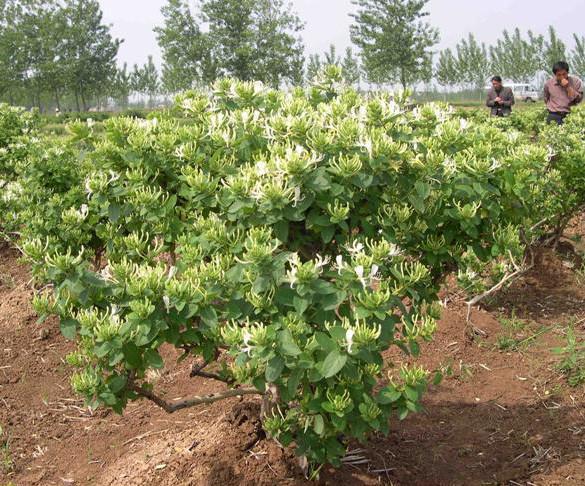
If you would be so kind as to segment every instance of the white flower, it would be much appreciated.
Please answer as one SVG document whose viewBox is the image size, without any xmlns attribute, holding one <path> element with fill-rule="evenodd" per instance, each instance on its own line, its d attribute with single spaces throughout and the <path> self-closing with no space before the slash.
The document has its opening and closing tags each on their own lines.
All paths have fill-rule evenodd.
<svg viewBox="0 0 585 486">
<path fill-rule="evenodd" d="M 298 267 L 301 263 L 298 253 L 294 253 L 289 256 L 288 262 L 292 268 L 287 273 L 287 279 L 290 283 L 290 289 L 294 288 L 294 285 L 297 281 L 297 277 Z"/>
<path fill-rule="evenodd" d="M 556 154 L 552 146 L 548 146 L 547 149 L 547 155 L 548 161 L 551 161 L 552 159 Z"/>
<path fill-rule="evenodd" d="M 169 269 L 168 276 L 168 280 L 170 280 L 176 275 L 177 271 L 177 267 L 175 266 L 171 266 Z"/>
<path fill-rule="evenodd" d="M 163 296 L 163 300 L 167 313 L 171 312 L 170 311 L 170 300 L 169 296 L 165 295 Z"/>
<path fill-rule="evenodd" d="M 373 144 L 371 138 L 368 138 L 361 141 L 360 146 L 365 149 L 370 157 L 372 157 L 373 151 Z"/>
<path fill-rule="evenodd" d="M 91 181 L 89 177 L 87 177 L 85 181 L 85 188 L 88 195 L 88 199 L 90 198 L 93 193 L 93 191 L 91 187 Z"/>
<path fill-rule="evenodd" d="M 117 305 L 112 305 L 111 308 L 111 322 L 118 324 L 120 323 L 119 308 Z"/>
<path fill-rule="evenodd" d="M 249 356 L 253 348 L 253 347 L 250 343 L 252 337 L 251 333 L 247 330 L 244 330 L 243 335 L 243 339 L 244 347 L 242 348 L 242 352 L 246 352 Z"/>
<path fill-rule="evenodd" d="M 370 275 L 370 279 L 371 279 L 375 278 L 377 274 L 379 269 L 378 265 L 373 264 L 371 270 Z"/>
<path fill-rule="evenodd" d="M 469 125 L 469 124 L 468 120 L 461 118 L 460 121 L 460 126 L 461 130 L 466 130 Z"/>
<path fill-rule="evenodd" d="M 342 271 L 344 266 L 343 257 L 342 255 L 337 255 L 336 260 L 336 266 L 338 270 L 338 274 L 341 275 Z"/>
<path fill-rule="evenodd" d="M 447 175 L 449 175 L 454 174 L 457 170 L 457 164 L 453 159 L 447 158 L 443 160 L 443 163 L 444 169 Z"/>
<path fill-rule="evenodd" d="M 106 265 L 99 273 L 103 280 L 110 281 L 114 281 L 113 276 L 109 265 Z"/>
<path fill-rule="evenodd" d="M 297 275 L 298 269 L 297 267 L 293 267 L 288 273 L 288 277 L 290 284 L 290 288 L 293 289 L 294 287 L 294 285 L 297 281 Z"/>
<path fill-rule="evenodd" d="M 318 253 L 316 256 L 317 258 L 315 264 L 316 269 L 319 271 L 324 267 L 330 262 L 330 258 L 331 257 L 327 256 L 323 259 Z"/>
<path fill-rule="evenodd" d="M 492 172 L 498 169 L 502 166 L 502 163 L 499 161 L 495 159 L 493 159 L 492 162 L 491 167 L 490 165 L 489 171 Z"/>
<path fill-rule="evenodd" d="M 353 339 L 355 332 L 352 328 L 350 328 L 346 330 L 346 335 L 347 350 L 351 355 L 353 343 Z"/>
<path fill-rule="evenodd" d="M 356 267 L 355 266 L 354 270 L 358 278 L 364 289 L 365 289 L 367 285 L 367 281 L 364 277 L 364 266 L 360 265 Z"/>
<path fill-rule="evenodd" d="M 256 172 L 258 175 L 259 176 L 263 176 L 267 174 L 268 172 L 268 167 L 266 163 L 267 162 L 261 161 L 256 164 Z"/>
<path fill-rule="evenodd" d="M 358 242 L 354 242 L 352 246 L 351 247 L 347 247 L 347 249 L 352 256 L 354 256 L 357 254 L 361 253 L 364 247 L 364 245 L 362 243 Z"/>
<path fill-rule="evenodd" d="M 191 110 L 193 107 L 193 100 L 190 98 L 184 98 L 182 102 L 182 108 L 186 110 Z"/>
<path fill-rule="evenodd" d="M 89 211 L 87 204 L 82 204 L 80 210 L 80 214 L 84 220 L 87 216 Z"/>
<path fill-rule="evenodd" d="M 402 250 L 397 245 L 393 244 L 391 244 L 390 252 L 389 253 L 389 257 L 392 258 L 398 256 L 402 254 Z"/>
<path fill-rule="evenodd" d="M 86 122 L 87 122 L 87 124 L 88 128 L 92 128 L 95 124 L 95 122 L 92 118 L 88 118 Z"/>
<path fill-rule="evenodd" d="M 114 170 L 109 170 L 110 176 L 110 180 L 109 178 L 108 184 L 114 182 L 120 178 L 120 175 L 113 171 Z"/>
<path fill-rule="evenodd" d="M 262 185 L 259 181 L 252 189 L 249 196 L 258 201 L 260 201 L 265 198 L 265 193 Z"/>
<path fill-rule="evenodd" d="M 294 190 L 294 194 L 293 207 L 297 207 L 298 203 L 302 201 L 304 198 L 301 197 L 301 188 L 298 186 L 296 186 Z"/>
</svg>

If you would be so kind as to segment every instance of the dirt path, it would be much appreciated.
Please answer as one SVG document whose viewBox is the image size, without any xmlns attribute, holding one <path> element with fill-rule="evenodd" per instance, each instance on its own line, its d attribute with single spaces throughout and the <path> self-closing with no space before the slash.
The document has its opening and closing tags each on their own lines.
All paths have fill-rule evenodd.
<svg viewBox="0 0 585 486">
<path fill-rule="evenodd" d="M 465 308 L 454 305 L 445 310 L 435 341 L 422 349 L 422 364 L 430 368 L 449 367 L 452 372 L 439 386 L 431 389 L 424 400 L 425 412 L 394 423 L 390 437 L 375 437 L 366 445 L 352 447 L 368 463 L 323 472 L 320 483 L 334 485 L 538 485 L 585 484 L 585 396 L 583 386 L 571 388 L 556 367 L 558 359 L 550 350 L 564 342 L 567 324 L 574 322 L 578 336 L 585 337 L 585 286 L 578 280 L 573 259 L 544 254 L 533 272 L 502 295 L 486 310 L 473 312 L 473 322 L 487 334 L 470 344 L 464 336 Z M 205 408 L 187 410 L 169 416 L 147 403 L 131 404 L 122 417 L 102 410 L 91 414 L 69 390 L 68 369 L 62 359 L 74 347 L 60 335 L 55 320 L 39 326 L 31 308 L 28 270 L 18 262 L 16 251 L 0 246 L 0 486 L 51 485 L 214 485 L 309 485 L 298 475 L 292 455 L 267 439 L 256 442 L 258 423 L 258 402 L 234 399 Z M 164 370 L 157 379 L 169 398 L 218 390 L 218 384 L 188 378 L 187 363 Z"/>
</svg>

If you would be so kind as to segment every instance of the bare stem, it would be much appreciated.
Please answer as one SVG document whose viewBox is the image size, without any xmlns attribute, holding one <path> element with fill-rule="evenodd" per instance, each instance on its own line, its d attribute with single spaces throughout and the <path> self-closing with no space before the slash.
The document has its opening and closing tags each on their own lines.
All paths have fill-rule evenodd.
<svg viewBox="0 0 585 486">
<path fill-rule="evenodd" d="M 135 386 L 131 389 L 141 396 L 151 401 L 163 409 L 168 413 L 173 413 L 180 410 L 204 404 L 209 404 L 232 397 L 256 394 L 261 395 L 262 393 L 255 388 L 248 388 L 230 389 L 223 392 L 201 396 L 197 396 L 187 399 L 170 402 L 163 399 L 152 392 L 142 387 Z"/>
<path fill-rule="evenodd" d="M 507 284 L 515 280 L 530 271 L 534 266 L 534 255 L 532 251 L 530 251 L 530 262 L 524 261 L 522 265 L 518 266 L 513 262 L 515 268 L 514 272 L 507 274 L 495 285 L 485 292 L 466 302 L 467 308 L 467 315 L 466 322 L 469 327 L 471 323 L 471 311 L 473 307 L 486 298 L 494 294 Z"/>
<path fill-rule="evenodd" d="M 196 376 L 204 378 L 212 379 L 218 381 L 228 384 L 232 384 L 234 383 L 233 379 L 225 378 L 218 374 L 209 372 L 201 371 L 200 371 L 193 373 L 192 371 L 191 376 L 191 377 Z"/>
</svg>

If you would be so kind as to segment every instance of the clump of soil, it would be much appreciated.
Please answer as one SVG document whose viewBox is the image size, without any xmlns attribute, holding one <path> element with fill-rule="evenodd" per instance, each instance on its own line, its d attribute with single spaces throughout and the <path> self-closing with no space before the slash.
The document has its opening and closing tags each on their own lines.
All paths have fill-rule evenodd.
<svg viewBox="0 0 585 486">
<path fill-rule="evenodd" d="M 318 485 L 450 485 L 529 484 L 544 485 L 585 483 L 585 424 L 583 387 L 570 389 L 556 367 L 558 359 L 550 350 L 563 343 L 566 325 L 572 321 L 581 340 L 585 335 L 585 288 L 580 283 L 566 253 L 544 252 L 532 272 L 502 293 L 483 310 L 473 309 L 472 324 L 486 334 L 471 343 L 465 334 L 466 306 L 452 303 L 445 310 L 434 342 L 424 345 L 419 362 L 429 369 L 443 368 L 451 371 L 441 384 L 430 389 L 424 399 L 425 412 L 394 421 L 389 437 L 375 436 L 368 443 L 349 446 L 361 464 L 324 469 Z M 262 436 L 258 398 L 232 399 L 206 407 L 189 409 L 169 415 L 147 402 L 132 403 L 121 417 L 107 411 L 90 412 L 69 390 L 69 370 L 62 358 L 75 347 L 61 336 L 55 319 L 38 326 L 30 304 L 29 270 L 19 262 L 17 253 L 5 245 L 0 247 L 0 466 L 0 484 L 26 485 L 165 486 L 308 485 L 299 470 L 293 452 Z M 189 377 L 189 363 L 174 364 L 174 351 L 168 351 L 167 367 L 157 375 L 157 385 L 169 399 L 220 391 L 223 385 L 207 380 Z M 388 353 L 389 372 L 396 355 Z M 572 234 L 579 234 L 581 222 L 575 223 Z"/>
</svg>

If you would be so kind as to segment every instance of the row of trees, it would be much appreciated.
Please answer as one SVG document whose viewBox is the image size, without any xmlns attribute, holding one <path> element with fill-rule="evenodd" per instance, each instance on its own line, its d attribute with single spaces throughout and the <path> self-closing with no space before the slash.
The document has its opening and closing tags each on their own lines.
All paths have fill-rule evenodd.
<svg viewBox="0 0 585 486">
<path fill-rule="evenodd" d="M 160 76 L 151 56 L 143 66 L 135 65 L 131 71 L 126 64 L 120 69 L 117 64 L 117 56 L 122 40 L 113 38 L 108 25 L 104 24 L 102 12 L 98 0 L 6 0 L 0 3 L 0 98 L 13 104 L 22 104 L 42 109 L 51 106 L 61 109 L 74 107 L 77 111 L 88 110 L 91 106 L 104 104 L 109 98 L 124 107 L 133 93 L 142 95 L 151 100 L 160 92 L 161 85 Z"/>
<path fill-rule="evenodd" d="M 481 88 L 491 74 L 497 74 L 516 82 L 530 82 L 540 73 L 550 71 L 551 67 L 558 60 L 568 60 L 573 71 L 581 76 L 585 76 L 585 38 L 574 35 L 575 47 L 569 51 L 566 45 L 559 37 L 553 26 L 549 26 L 547 36 L 538 35 L 529 30 L 525 35 L 517 28 L 512 32 L 504 30 L 501 37 L 494 45 L 488 46 L 484 43 L 479 43 L 472 33 L 460 41 L 454 49 L 445 49 L 439 53 L 435 74 L 436 80 L 443 86 L 466 88 Z"/>
<path fill-rule="evenodd" d="M 200 0 L 194 8 L 188 0 L 168 0 L 162 9 L 163 23 L 154 29 L 162 52 L 163 64 L 160 74 L 151 56 L 143 66 L 118 67 L 117 56 L 122 40 L 113 37 L 109 26 L 104 24 L 98 0 L 5 0 L 0 2 L 0 98 L 12 103 L 39 107 L 66 106 L 81 110 L 113 100 L 119 106 L 126 107 L 133 95 L 138 95 L 152 105 L 160 94 L 170 94 L 229 75 L 242 80 L 260 80 L 274 87 L 286 84 L 297 85 L 314 76 L 324 64 L 341 66 L 346 79 L 355 84 L 365 81 L 376 84 L 398 83 L 405 87 L 436 79 L 442 86 L 480 87 L 493 72 L 515 81 L 527 81 L 559 59 L 569 59 L 576 72 L 585 75 L 585 38 L 575 36 L 575 48 L 570 52 L 551 26 L 547 35 L 506 31 L 493 47 L 479 43 L 472 34 L 460 41 L 454 49 L 446 49 L 433 58 L 440 33 L 427 22 L 426 6 L 429 0 L 353 0 L 354 8 L 350 30 L 352 42 L 359 50 L 359 59 L 350 48 L 340 57 L 333 45 L 326 53 L 311 55 L 306 61 L 301 35 L 303 23 L 286 0 Z"/>
<path fill-rule="evenodd" d="M 197 10 L 192 9 L 186 0 L 169 0 L 163 8 L 164 25 L 155 29 L 164 60 L 162 78 L 164 86 L 168 91 L 180 91 L 191 87 L 195 82 L 208 83 L 222 76 L 232 76 L 242 80 L 260 80 L 274 86 L 284 83 L 299 84 L 303 81 L 304 49 L 300 34 L 304 24 L 284 0 L 202 0 Z"/>
<path fill-rule="evenodd" d="M 6 0 L 0 4 L 0 92 L 2 97 L 14 103 L 25 103 L 32 106 L 41 106 L 51 100 L 59 108 L 65 98 L 71 98 L 78 109 L 87 108 L 92 99 L 100 99 L 107 94 L 106 89 L 116 70 L 116 59 L 121 40 L 113 38 L 108 28 L 102 21 L 102 13 L 97 0 Z"/>
<path fill-rule="evenodd" d="M 361 64 L 355 56 L 352 49 L 347 49 L 343 58 L 338 57 L 334 45 L 323 56 L 316 54 L 310 56 L 305 69 L 304 49 L 300 33 L 304 25 L 285 0 L 201 0 L 196 10 L 185 0 L 169 0 L 163 10 L 164 24 L 155 29 L 163 56 L 163 86 L 171 92 L 191 87 L 194 81 L 205 83 L 226 75 L 245 80 L 261 80 L 276 87 L 284 83 L 298 84 L 304 79 L 311 79 L 323 64 L 340 65 L 350 82 L 357 83 L 363 78 L 372 83 L 400 83 L 405 86 L 428 79 L 432 76 L 432 48 L 438 41 L 438 31 L 424 21 L 427 0 L 353 0 L 356 10 L 352 15 L 351 38 L 360 51 Z"/>
</svg>

